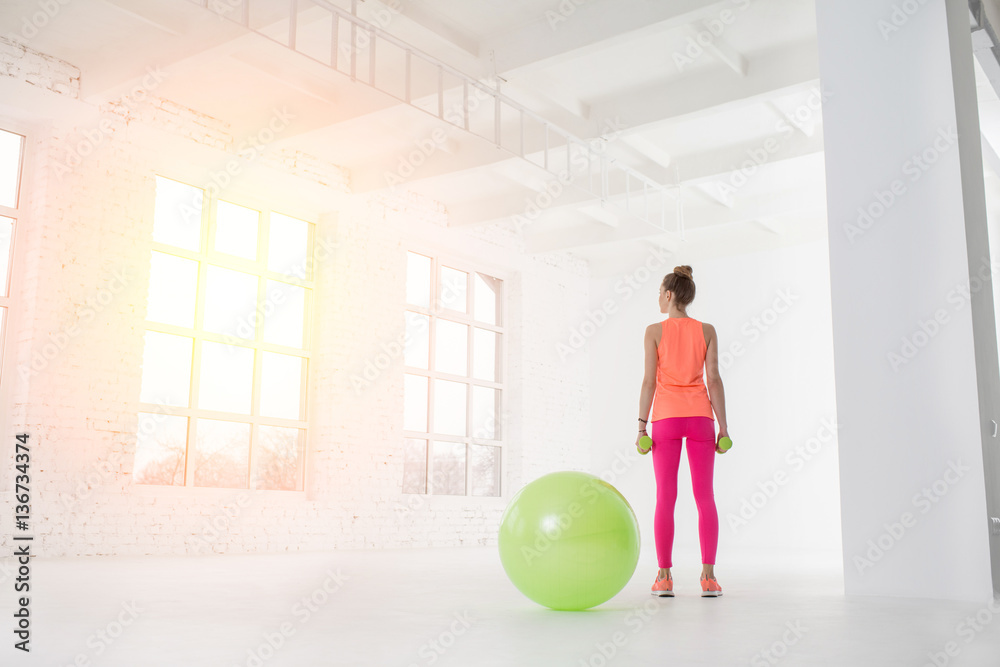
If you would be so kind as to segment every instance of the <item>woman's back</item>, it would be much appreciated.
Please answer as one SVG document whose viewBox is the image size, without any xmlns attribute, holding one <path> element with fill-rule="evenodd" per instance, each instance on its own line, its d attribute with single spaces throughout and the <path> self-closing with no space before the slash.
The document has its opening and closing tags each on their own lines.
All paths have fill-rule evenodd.
<svg viewBox="0 0 1000 667">
<path fill-rule="evenodd" d="M 707 349 L 705 329 L 700 321 L 690 317 L 669 317 L 661 322 L 661 334 L 657 349 L 656 389 L 652 413 L 652 420 L 673 417 L 704 416 L 714 419 L 714 414 L 704 380 L 704 368 Z"/>
</svg>

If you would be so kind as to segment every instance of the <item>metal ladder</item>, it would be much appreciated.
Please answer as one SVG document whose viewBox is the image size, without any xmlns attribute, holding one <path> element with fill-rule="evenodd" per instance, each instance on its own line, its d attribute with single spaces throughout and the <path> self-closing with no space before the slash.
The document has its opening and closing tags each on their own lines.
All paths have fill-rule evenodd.
<svg viewBox="0 0 1000 667">
<path fill-rule="evenodd" d="M 287 0 L 280 16 L 271 15 L 251 17 L 251 0 L 189 0 L 196 4 L 333 70 L 453 126 L 493 143 L 501 150 L 527 161 L 599 201 L 602 207 L 610 205 L 620 213 L 649 224 L 661 232 L 676 234 L 683 240 L 684 232 L 678 185 L 665 186 L 630 167 L 619 164 L 584 140 L 557 126 L 493 88 L 422 52 L 356 15 L 357 0 L 351 0 L 352 11 L 347 11 L 325 0 Z M 304 4 L 329 14 L 331 22 L 324 58 L 303 50 L 299 38 L 301 25 L 300 8 Z M 377 74 L 379 69 L 376 54 L 394 48 L 402 59 L 397 64 L 403 72 L 402 86 L 395 87 Z M 436 91 L 414 95 L 413 71 L 418 67 L 437 74 Z M 486 99 L 485 109 L 492 108 L 492 117 L 485 120 L 475 115 L 481 99 Z M 667 229 L 667 210 L 674 210 L 674 229 Z M 541 146 L 534 150 L 527 149 L 526 133 Z M 513 132 L 504 130 L 504 121 L 514 124 Z M 470 90 L 475 97 L 475 109 L 470 102 Z M 453 104 L 446 110 L 446 98 L 452 98 Z M 367 63 L 362 58 L 364 49 L 367 53 Z M 456 83 L 446 87 L 446 79 Z M 254 17 L 262 22 L 255 26 Z"/>
</svg>

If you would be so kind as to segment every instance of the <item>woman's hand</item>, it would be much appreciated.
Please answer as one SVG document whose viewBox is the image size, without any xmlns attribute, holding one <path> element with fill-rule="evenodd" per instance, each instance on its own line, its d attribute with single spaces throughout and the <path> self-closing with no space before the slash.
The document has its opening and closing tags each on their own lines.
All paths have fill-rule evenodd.
<svg viewBox="0 0 1000 667">
<path fill-rule="evenodd" d="M 716 447 L 716 452 L 722 454 L 726 453 L 729 450 L 723 450 L 719 448 L 719 441 L 724 437 L 728 437 L 728 428 L 721 428 L 717 436 Z"/>
<path fill-rule="evenodd" d="M 636 446 L 637 450 L 640 454 L 645 454 L 652 450 L 650 449 L 645 449 L 640 446 L 640 442 L 643 437 L 649 435 L 644 431 L 640 431 L 637 436 L 636 442 Z"/>
</svg>

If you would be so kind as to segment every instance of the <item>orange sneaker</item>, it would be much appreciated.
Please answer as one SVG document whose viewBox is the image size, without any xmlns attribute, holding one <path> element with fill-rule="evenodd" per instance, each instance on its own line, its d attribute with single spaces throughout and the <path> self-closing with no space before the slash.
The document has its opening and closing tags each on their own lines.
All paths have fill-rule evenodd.
<svg viewBox="0 0 1000 667">
<path fill-rule="evenodd" d="M 672 578 L 668 577 L 658 580 L 654 583 L 651 589 L 651 594 L 655 596 L 666 597 L 673 597 L 674 593 L 672 589 Z"/>
<path fill-rule="evenodd" d="M 722 589 L 715 578 L 706 579 L 703 574 L 700 581 L 702 589 L 702 597 L 717 597 L 722 595 Z"/>
</svg>

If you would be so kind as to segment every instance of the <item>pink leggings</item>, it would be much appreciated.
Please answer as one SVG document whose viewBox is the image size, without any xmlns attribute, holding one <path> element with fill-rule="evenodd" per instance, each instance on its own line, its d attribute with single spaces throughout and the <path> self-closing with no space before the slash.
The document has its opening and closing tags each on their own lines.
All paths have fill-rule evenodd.
<svg viewBox="0 0 1000 667">
<path fill-rule="evenodd" d="M 719 523 L 713 488 L 713 472 L 716 453 L 715 422 L 706 416 L 667 418 L 653 421 L 651 435 L 653 442 L 651 452 L 656 480 L 657 496 L 654 517 L 654 532 L 659 568 L 670 568 L 674 533 L 674 509 L 677 496 L 677 483 L 682 437 L 687 437 L 687 452 L 692 481 L 692 488 L 697 507 L 702 564 L 715 564 L 719 529 Z"/>
</svg>

